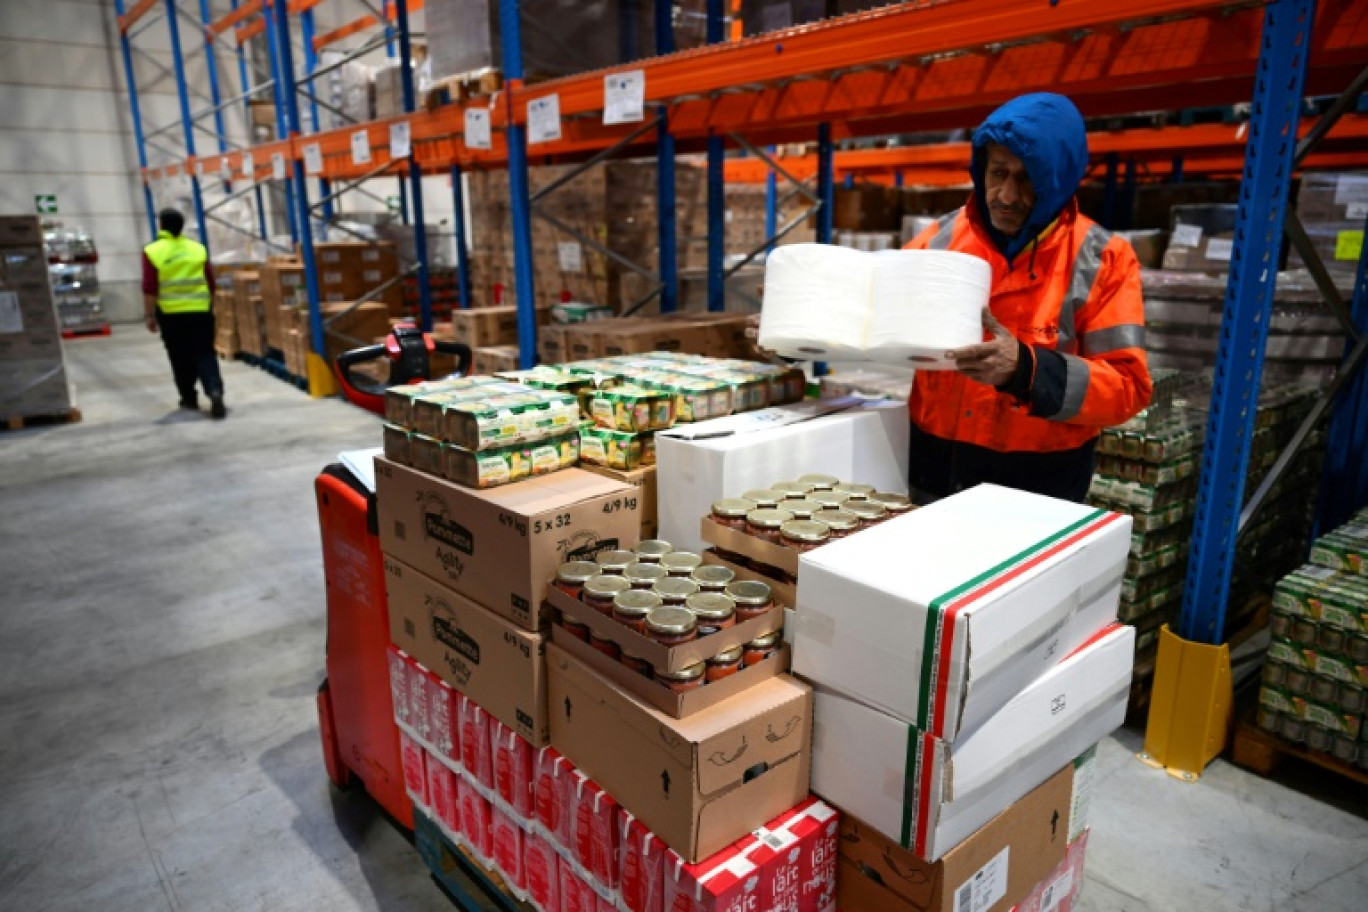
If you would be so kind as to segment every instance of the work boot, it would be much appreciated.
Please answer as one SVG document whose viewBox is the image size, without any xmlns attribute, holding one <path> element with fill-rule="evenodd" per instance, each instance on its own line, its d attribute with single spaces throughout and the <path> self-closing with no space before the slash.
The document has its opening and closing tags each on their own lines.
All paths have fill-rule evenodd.
<svg viewBox="0 0 1368 912">
<path fill-rule="evenodd" d="M 210 396 L 211 406 L 210 414 L 213 419 L 223 419 L 226 415 L 226 409 L 222 395 L 214 395 Z"/>
<path fill-rule="evenodd" d="M 193 411 L 197 411 L 199 407 L 197 397 L 181 398 L 178 404 L 180 409 Z"/>
</svg>

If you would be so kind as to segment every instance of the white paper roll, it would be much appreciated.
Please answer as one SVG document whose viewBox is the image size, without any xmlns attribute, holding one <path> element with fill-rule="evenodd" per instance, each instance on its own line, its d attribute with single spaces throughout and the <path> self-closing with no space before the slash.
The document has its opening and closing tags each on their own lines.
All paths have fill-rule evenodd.
<svg viewBox="0 0 1368 912">
<path fill-rule="evenodd" d="M 958 252 L 892 250 L 867 252 L 825 245 L 801 244 L 779 247 L 767 260 L 759 344 L 784 356 L 816 360 L 831 359 L 909 364 L 920 369 L 945 369 L 953 366 L 943 358 L 946 351 L 982 341 L 981 310 L 988 305 L 992 270 L 985 260 Z"/>
</svg>

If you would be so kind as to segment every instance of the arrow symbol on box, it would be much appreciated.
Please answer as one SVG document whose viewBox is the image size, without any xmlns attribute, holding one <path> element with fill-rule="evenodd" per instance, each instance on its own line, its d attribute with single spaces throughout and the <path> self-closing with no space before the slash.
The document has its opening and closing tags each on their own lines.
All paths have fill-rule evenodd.
<svg viewBox="0 0 1368 912">
<path fill-rule="evenodd" d="M 661 776 L 664 792 L 668 796 L 670 788 L 670 778 L 668 770 L 662 770 Z"/>
<path fill-rule="evenodd" d="M 1056 809 L 1053 814 L 1051 823 L 1052 839 L 1056 836 L 1057 825 L 1060 815 Z"/>
<path fill-rule="evenodd" d="M 572 713 L 572 704 L 571 699 L 567 696 L 564 701 L 565 705 L 565 712 L 567 720 L 571 719 Z"/>
</svg>

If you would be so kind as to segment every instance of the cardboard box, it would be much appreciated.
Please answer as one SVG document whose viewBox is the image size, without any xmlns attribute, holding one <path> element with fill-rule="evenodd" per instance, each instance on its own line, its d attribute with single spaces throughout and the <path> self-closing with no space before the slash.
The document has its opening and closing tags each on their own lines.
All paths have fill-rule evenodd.
<svg viewBox="0 0 1368 912">
<path fill-rule="evenodd" d="M 656 434 L 660 535 L 678 548 L 701 552 L 705 546 L 700 534 L 699 520 L 710 512 L 712 503 L 781 480 L 812 473 L 830 474 L 847 481 L 868 483 L 885 492 L 906 493 L 908 472 L 908 417 L 905 403 L 826 400 L 778 407 L 674 428 Z"/>
<path fill-rule="evenodd" d="M 475 348 L 473 352 L 473 373 L 490 374 L 518 370 L 520 366 L 520 352 L 516 344 Z"/>
<path fill-rule="evenodd" d="M 392 641 L 505 725 L 537 746 L 547 744 L 548 731 L 542 663 L 544 636 L 523 630 L 389 556 L 385 561 Z"/>
<path fill-rule="evenodd" d="M 638 542 L 640 501 L 631 488 L 588 472 L 569 469 L 498 488 L 476 491 L 377 457 L 375 462 L 381 550 L 530 631 L 542 627 L 546 587 L 561 562 L 592 558 L 600 551 L 632 547 Z"/>
<path fill-rule="evenodd" d="M 993 485 L 981 485 L 804 554 L 800 562 L 794 669 L 808 680 L 844 693 L 947 741 L 973 731 L 1026 686 L 1115 619 L 1127 559 L 1132 519 L 1128 516 Z"/>
<path fill-rule="evenodd" d="M 817 690 L 813 749 L 813 788 L 818 794 L 925 860 L 933 862 L 1123 723 L 1128 698 L 1136 637 L 1133 628 L 1115 624 L 1027 687 L 974 732 L 950 744 L 854 700 L 829 691 Z M 553 739 L 558 716 L 553 712 Z"/>
<path fill-rule="evenodd" d="M 1088 834 L 1085 830 L 1078 839 L 1071 841 L 1066 851 L 1066 858 L 1050 875 L 1036 885 L 1030 894 L 1015 907 L 1014 912 L 1068 912 L 1075 907 L 1082 886 Z"/>
<path fill-rule="evenodd" d="M 677 719 L 686 717 L 739 694 L 764 678 L 773 677 L 788 670 L 789 662 L 787 650 L 781 649 L 764 661 L 744 669 L 721 681 L 710 683 L 698 690 L 682 694 L 673 691 L 654 680 L 646 678 L 570 634 L 560 624 L 552 627 L 553 642 L 621 688 L 646 703 Z"/>
<path fill-rule="evenodd" d="M 887 838 L 876 829 L 848 814 L 841 816 L 839 849 L 840 867 L 837 882 L 837 905 L 844 912 L 873 909 L 882 912 L 960 912 L 966 908 L 986 912 L 1007 912 L 1030 895 L 1035 886 L 1066 861 L 1067 847 L 1066 827 L 1072 783 L 1072 766 L 1066 766 L 936 861 L 927 861 Z"/>
<path fill-rule="evenodd" d="M 619 482 L 637 488 L 640 494 L 641 540 L 657 537 L 658 523 L 657 466 L 646 466 L 627 471 L 601 466 L 582 464 L 584 470 Z"/>
<path fill-rule="evenodd" d="M 557 710 L 552 714 L 552 740 L 555 747 L 628 809 L 662 841 L 691 863 L 706 857 L 800 802 L 807 794 L 809 771 L 808 743 L 812 717 L 811 688 L 786 675 L 767 679 L 741 695 L 682 720 L 675 720 L 628 695 L 553 643 L 548 649 L 549 692 Z"/>
<path fill-rule="evenodd" d="M 628 653 L 650 662 L 655 668 L 674 671 L 706 661 L 724 650 L 750 642 L 756 638 L 780 629 L 784 623 L 781 607 L 776 605 L 761 616 L 676 646 L 667 647 L 619 622 L 600 613 L 582 601 L 568 596 L 555 587 L 548 587 L 547 602 L 562 613 L 587 626 L 600 638 L 614 641 Z M 562 637 L 569 635 L 562 629 Z"/>
<path fill-rule="evenodd" d="M 36 215 L 12 215 L 10 216 L 0 216 L 0 247 L 42 247 L 44 239 L 40 221 Z"/>
</svg>

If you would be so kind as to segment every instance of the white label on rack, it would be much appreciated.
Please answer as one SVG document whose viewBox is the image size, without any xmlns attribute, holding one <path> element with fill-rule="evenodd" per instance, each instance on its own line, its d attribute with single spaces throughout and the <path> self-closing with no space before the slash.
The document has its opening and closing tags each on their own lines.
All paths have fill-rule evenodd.
<svg viewBox="0 0 1368 912">
<path fill-rule="evenodd" d="M 558 140 L 562 137 L 558 94 L 551 94 L 528 102 L 527 110 L 528 140 L 529 144 L 549 142 Z"/>
<path fill-rule="evenodd" d="M 578 242 L 558 242 L 558 252 L 561 272 L 579 272 L 582 268 L 582 247 Z"/>
<path fill-rule="evenodd" d="M 490 111 L 486 108 L 470 108 L 465 111 L 465 145 L 471 149 L 490 150 L 492 146 Z"/>
<path fill-rule="evenodd" d="M 1346 208 L 1346 218 L 1350 220 L 1359 220 L 1368 217 L 1368 202 L 1355 202 L 1349 204 Z"/>
<path fill-rule="evenodd" d="M 603 122 L 606 125 L 640 122 L 644 120 L 644 100 L 645 74 L 641 69 L 622 73 L 611 74 L 604 77 L 605 95 Z"/>
<path fill-rule="evenodd" d="M 241 168 L 243 177 L 251 181 L 255 181 L 255 168 L 253 155 L 249 152 L 243 152 L 241 160 Z"/>
<path fill-rule="evenodd" d="M 1171 244 L 1176 247 L 1195 247 L 1200 244 L 1202 236 L 1201 226 L 1180 224 L 1174 228 Z"/>
<path fill-rule="evenodd" d="M 1233 247 L 1233 240 L 1229 239 L 1211 238 L 1208 242 L 1205 255 L 1208 260 L 1228 262 L 1231 258 Z"/>
<path fill-rule="evenodd" d="M 0 292 L 0 334 L 7 334 L 22 333 L 24 328 L 22 315 L 17 292 Z"/>
<path fill-rule="evenodd" d="M 322 173 L 323 169 L 323 160 L 320 143 L 311 143 L 304 146 L 304 159 L 306 171 L 309 175 L 317 175 Z"/>
<path fill-rule="evenodd" d="M 368 132 L 364 129 L 351 133 L 351 141 L 352 163 L 358 165 L 369 164 L 371 160 Z"/>
<path fill-rule="evenodd" d="M 287 179 L 287 173 L 285 156 L 281 153 L 276 152 L 271 155 L 272 176 L 274 180 L 281 181 Z"/>
<path fill-rule="evenodd" d="M 411 131 L 409 122 L 401 121 L 390 125 L 389 131 L 390 141 L 390 158 L 394 160 L 408 157 L 411 152 Z"/>
<path fill-rule="evenodd" d="M 202 179 L 204 176 L 204 165 L 202 161 L 197 160 L 195 163 L 195 173 L 197 178 Z"/>
<path fill-rule="evenodd" d="M 231 182 L 232 178 L 232 172 L 230 164 L 228 160 L 225 158 L 221 160 L 220 169 L 220 177 L 226 182 Z"/>
</svg>

